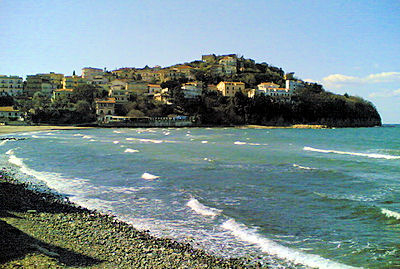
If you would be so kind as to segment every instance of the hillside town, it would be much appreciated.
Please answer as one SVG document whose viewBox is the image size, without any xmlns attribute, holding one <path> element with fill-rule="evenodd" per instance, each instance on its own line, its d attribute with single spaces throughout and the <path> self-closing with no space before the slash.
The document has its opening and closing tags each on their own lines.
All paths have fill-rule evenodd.
<svg viewBox="0 0 400 269">
<path fill-rule="evenodd" d="M 72 76 L 53 72 L 29 75 L 24 79 L 17 75 L 0 75 L 0 97 L 2 101 L 0 105 L 0 122 L 21 122 L 28 120 L 38 123 L 52 122 L 56 123 L 61 114 L 76 113 L 57 123 L 87 123 L 94 122 L 98 124 L 151 121 L 153 126 L 158 121 L 168 121 L 169 126 L 191 124 L 194 120 L 214 124 L 247 123 L 248 119 L 257 118 L 254 114 L 261 113 L 263 109 L 255 107 L 256 101 L 246 101 L 246 109 L 240 109 L 237 104 L 243 96 L 250 100 L 261 99 L 267 109 L 269 118 L 255 120 L 264 123 L 281 124 L 288 121 L 283 114 L 288 109 L 294 113 L 295 105 L 299 103 L 298 98 L 292 99 L 302 90 L 307 90 L 311 94 L 325 94 L 321 85 L 302 81 L 296 78 L 293 73 L 285 73 L 282 69 L 239 56 L 235 54 L 221 55 L 202 55 L 201 60 L 165 67 L 158 66 L 141 68 L 125 67 L 110 71 L 105 68 L 83 67 L 79 76 L 73 71 Z M 81 90 L 90 87 L 90 91 L 82 95 Z M 211 110 L 222 115 L 213 117 Z M 219 118 L 218 122 L 210 119 L 214 117 Z M 212 103 L 207 96 L 216 99 Z M 331 95 L 323 97 L 333 100 Z M 253 107 L 254 112 L 250 112 L 249 107 Z M 291 120 L 293 116 L 286 116 Z"/>
<path fill-rule="evenodd" d="M 196 73 L 202 65 L 193 66 L 193 64 L 180 64 L 169 67 L 163 68 L 159 66 L 141 68 L 121 68 L 111 71 L 99 68 L 87 67 L 82 68 L 81 75 L 74 74 L 70 76 L 53 72 L 33 75 L 28 75 L 25 81 L 21 76 L 11 75 L 0 75 L 0 95 L 20 99 L 32 98 L 38 92 L 47 96 L 53 102 L 61 98 L 70 98 L 77 87 L 85 85 L 92 85 L 108 92 L 107 98 L 95 100 L 95 108 L 98 121 L 104 121 L 107 115 L 115 115 L 115 107 L 128 103 L 132 94 L 144 96 L 166 104 L 171 104 L 170 92 L 168 88 L 162 88 L 161 83 L 169 81 L 188 81 L 180 84 L 183 95 L 185 99 L 199 98 L 204 90 L 221 92 L 222 96 L 234 97 L 237 92 L 241 92 L 251 98 L 257 94 L 261 94 L 286 101 L 290 100 L 295 90 L 303 85 L 303 81 L 291 79 L 287 79 L 284 86 L 271 82 L 263 82 L 259 84 L 255 88 L 251 88 L 242 81 L 221 81 L 217 84 L 207 84 L 196 79 Z M 241 72 L 246 72 L 245 62 L 235 54 L 217 56 L 212 54 L 202 56 L 202 63 L 208 66 L 211 74 L 217 76 L 231 76 Z M 9 106 L 0 108 L 0 118 L 17 118 L 21 121 L 24 117 L 23 112 Z"/>
</svg>

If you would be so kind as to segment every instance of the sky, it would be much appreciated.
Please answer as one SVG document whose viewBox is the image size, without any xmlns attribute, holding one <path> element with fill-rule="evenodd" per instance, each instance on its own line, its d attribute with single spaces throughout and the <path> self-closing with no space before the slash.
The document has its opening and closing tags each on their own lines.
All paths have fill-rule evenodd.
<svg viewBox="0 0 400 269">
<path fill-rule="evenodd" d="M 193 1 L 189 0 L 179 1 L 166 0 L 156 1 L 112 0 L 78 0 L 40 0 L 0 0 L 0 74 L 25 76 L 29 74 L 54 72 L 71 75 L 74 70 L 80 75 L 82 67 L 96 67 L 111 70 L 122 67 L 166 66 L 201 59 L 202 54 L 236 54 L 282 68 L 286 72 L 294 72 L 299 79 L 321 83 L 327 91 L 360 96 L 374 103 L 384 123 L 400 123 L 400 0 L 360 1 L 353 0 L 317 1 L 289 0 L 285 1 L 249 0 L 221 1 L 217 0 Z"/>
</svg>

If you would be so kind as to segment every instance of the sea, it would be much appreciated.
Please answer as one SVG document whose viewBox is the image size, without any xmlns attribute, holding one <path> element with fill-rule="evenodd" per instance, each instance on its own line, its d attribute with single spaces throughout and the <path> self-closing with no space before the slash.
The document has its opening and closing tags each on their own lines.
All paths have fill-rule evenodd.
<svg viewBox="0 0 400 269">
<path fill-rule="evenodd" d="M 120 128 L 44 131 L 0 136 L 5 137 L 26 138 L 18 141 L 4 140 L 0 142 L 0 164 L 21 180 L 63 195 L 79 205 L 115 216 L 141 230 L 148 230 L 152 235 L 170 238 L 223 257 L 246 257 L 274 268 L 400 268 L 400 124 L 371 128 L 291 129 L 219 128 Z"/>
</svg>

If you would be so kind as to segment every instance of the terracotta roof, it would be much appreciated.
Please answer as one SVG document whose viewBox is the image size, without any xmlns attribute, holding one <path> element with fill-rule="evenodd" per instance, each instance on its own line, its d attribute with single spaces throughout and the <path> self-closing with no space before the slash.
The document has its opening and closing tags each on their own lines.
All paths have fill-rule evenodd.
<svg viewBox="0 0 400 269">
<path fill-rule="evenodd" d="M 97 103 L 115 103 L 115 98 L 107 98 L 107 100 L 102 100 L 98 99 L 94 101 Z"/>
<path fill-rule="evenodd" d="M 223 81 L 219 82 L 222 83 L 229 83 L 240 84 L 244 84 L 244 82 L 237 82 Z"/>
<path fill-rule="evenodd" d="M 258 85 L 277 85 L 280 86 L 278 84 L 271 82 L 263 82 Z"/>
<path fill-rule="evenodd" d="M 225 59 L 230 59 L 234 57 L 232 56 L 225 56 L 220 60 Z"/>
<path fill-rule="evenodd" d="M 53 91 L 57 92 L 72 92 L 75 90 L 71 89 L 57 89 Z"/>
<path fill-rule="evenodd" d="M 153 87 L 161 88 L 161 86 L 157 84 L 149 84 L 146 86 Z"/>
<path fill-rule="evenodd" d="M 13 106 L 7 106 L 3 107 L 0 107 L 0 111 L 3 112 L 19 112 L 19 110 L 14 109 Z"/>
<path fill-rule="evenodd" d="M 178 66 L 174 68 L 181 69 L 194 69 L 191 67 L 186 65 L 184 66 Z"/>
</svg>

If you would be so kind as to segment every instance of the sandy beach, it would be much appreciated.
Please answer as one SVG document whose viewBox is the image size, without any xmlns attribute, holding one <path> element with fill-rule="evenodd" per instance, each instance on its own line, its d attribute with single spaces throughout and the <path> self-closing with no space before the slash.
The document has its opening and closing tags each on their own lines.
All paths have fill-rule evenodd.
<svg viewBox="0 0 400 269">
<path fill-rule="evenodd" d="M 0 126 L 0 135 L 7 134 L 9 134 L 19 132 L 26 132 L 39 131 L 60 130 L 69 130 L 80 129 L 84 129 L 93 128 L 91 127 L 86 127 L 66 126 L 48 126 L 44 125 L 36 126 L 22 126 L 2 125 L 4 126 Z"/>
</svg>

